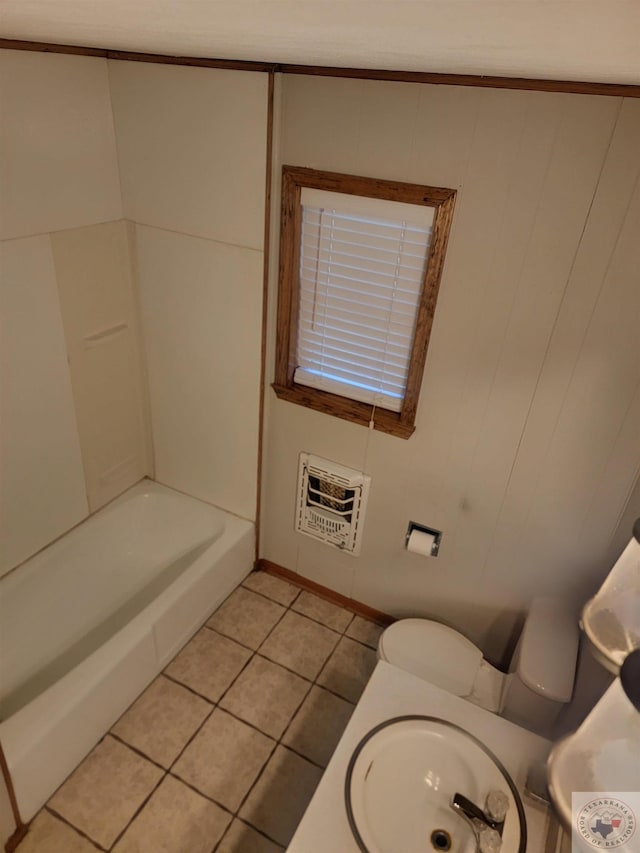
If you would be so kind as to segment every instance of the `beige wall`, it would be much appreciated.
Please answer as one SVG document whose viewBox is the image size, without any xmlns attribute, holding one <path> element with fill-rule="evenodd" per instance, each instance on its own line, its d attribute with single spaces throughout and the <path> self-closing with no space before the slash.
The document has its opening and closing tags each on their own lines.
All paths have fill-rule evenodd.
<svg viewBox="0 0 640 853">
<path fill-rule="evenodd" d="M 125 216 L 135 224 L 139 290 L 149 385 L 157 480 L 253 520 L 255 516 L 257 481 L 258 418 L 260 391 L 261 331 L 267 114 L 267 76 L 263 74 L 121 62 L 109 62 Z"/>
<path fill-rule="evenodd" d="M 0 284 L 1 357 L 0 400 L 0 575 L 65 532 L 150 470 L 142 375 L 127 228 L 123 221 L 117 157 L 106 60 L 18 51 L 0 51 L 2 146 L 1 202 L 2 278 Z"/>
<path fill-rule="evenodd" d="M 606 571 L 609 548 L 640 468 L 640 357 L 638 269 L 640 102 L 603 97 L 472 89 L 291 76 L 281 80 L 276 172 L 282 163 L 458 188 L 459 193 L 414 434 L 408 442 L 281 401 L 268 389 L 261 556 L 391 614 L 433 614 L 463 630 L 492 656 L 499 658 L 518 614 L 537 593 L 565 595 L 579 602 Z M 373 475 L 361 557 L 355 559 L 293 532 L 297 455 L 304 449 Z M 443 530 L 440 556 L 424 559 L 402 549 L 409 519 Z M 273 263 L 269 353 L 274 351 L 275 262 Z"/>
</svg>

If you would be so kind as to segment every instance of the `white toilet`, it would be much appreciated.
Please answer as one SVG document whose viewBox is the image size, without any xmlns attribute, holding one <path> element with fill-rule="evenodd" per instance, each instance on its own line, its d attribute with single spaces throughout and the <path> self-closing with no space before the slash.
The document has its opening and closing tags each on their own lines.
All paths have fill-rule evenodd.
<svg viewBox="0 0 640 853">
<path fill-rule="evenodd" d="M 533 601 L 507 673 L 503 673 L 483 659 L 482 652 L 462 634 L 436 621 L 425 619 L 403 619 L 390 625 L 381 635 L 378 647 L 379 658 L 532 731 L 548 736 L 560 710 L 572 698 L 579 640 L 578 621 L 562 602 L 540 598 Z"/>
</svg>

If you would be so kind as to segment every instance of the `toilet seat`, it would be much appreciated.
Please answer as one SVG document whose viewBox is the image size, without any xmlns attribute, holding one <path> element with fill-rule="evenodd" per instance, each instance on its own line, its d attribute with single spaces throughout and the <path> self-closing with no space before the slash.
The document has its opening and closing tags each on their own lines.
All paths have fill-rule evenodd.
<svg viewBox="0 0 640 853">
<path fill-rule="evenodd" d="M 388 627 L 381 636 L 378 650 L 381 658 L 455 695 L 464 697 L 471 694 L 478 671 L 483 661 L 482 652 L 468 639 L 450 627 L 428 619 L 402 619 Z"/>
</svg>

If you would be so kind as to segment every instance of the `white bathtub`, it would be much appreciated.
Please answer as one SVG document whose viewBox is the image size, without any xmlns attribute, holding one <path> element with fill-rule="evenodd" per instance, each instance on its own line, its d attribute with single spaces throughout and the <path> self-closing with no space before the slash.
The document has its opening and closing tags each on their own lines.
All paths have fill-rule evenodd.
<svg viewBox="0 0 640 853">
<path fill-rule="evenodd" d="M 255 525 L 146 479 L 0 581 L 0 735 L 23 820 L 28 821 L 113 723 L 253 567 Z"/>
</svg>

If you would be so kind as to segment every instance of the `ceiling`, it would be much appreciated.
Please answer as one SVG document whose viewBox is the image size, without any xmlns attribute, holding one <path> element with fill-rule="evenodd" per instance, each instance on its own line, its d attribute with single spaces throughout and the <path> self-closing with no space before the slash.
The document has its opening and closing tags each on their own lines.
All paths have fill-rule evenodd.
<svg viewBox="0 0 640 853">
<path fill-rule="evenodd" d="M 495 75 L 640 84 L 640 0 L 0 0 L 0 37 L 108 48 L 206 57 L 383 69 Z"/>
</svg>

